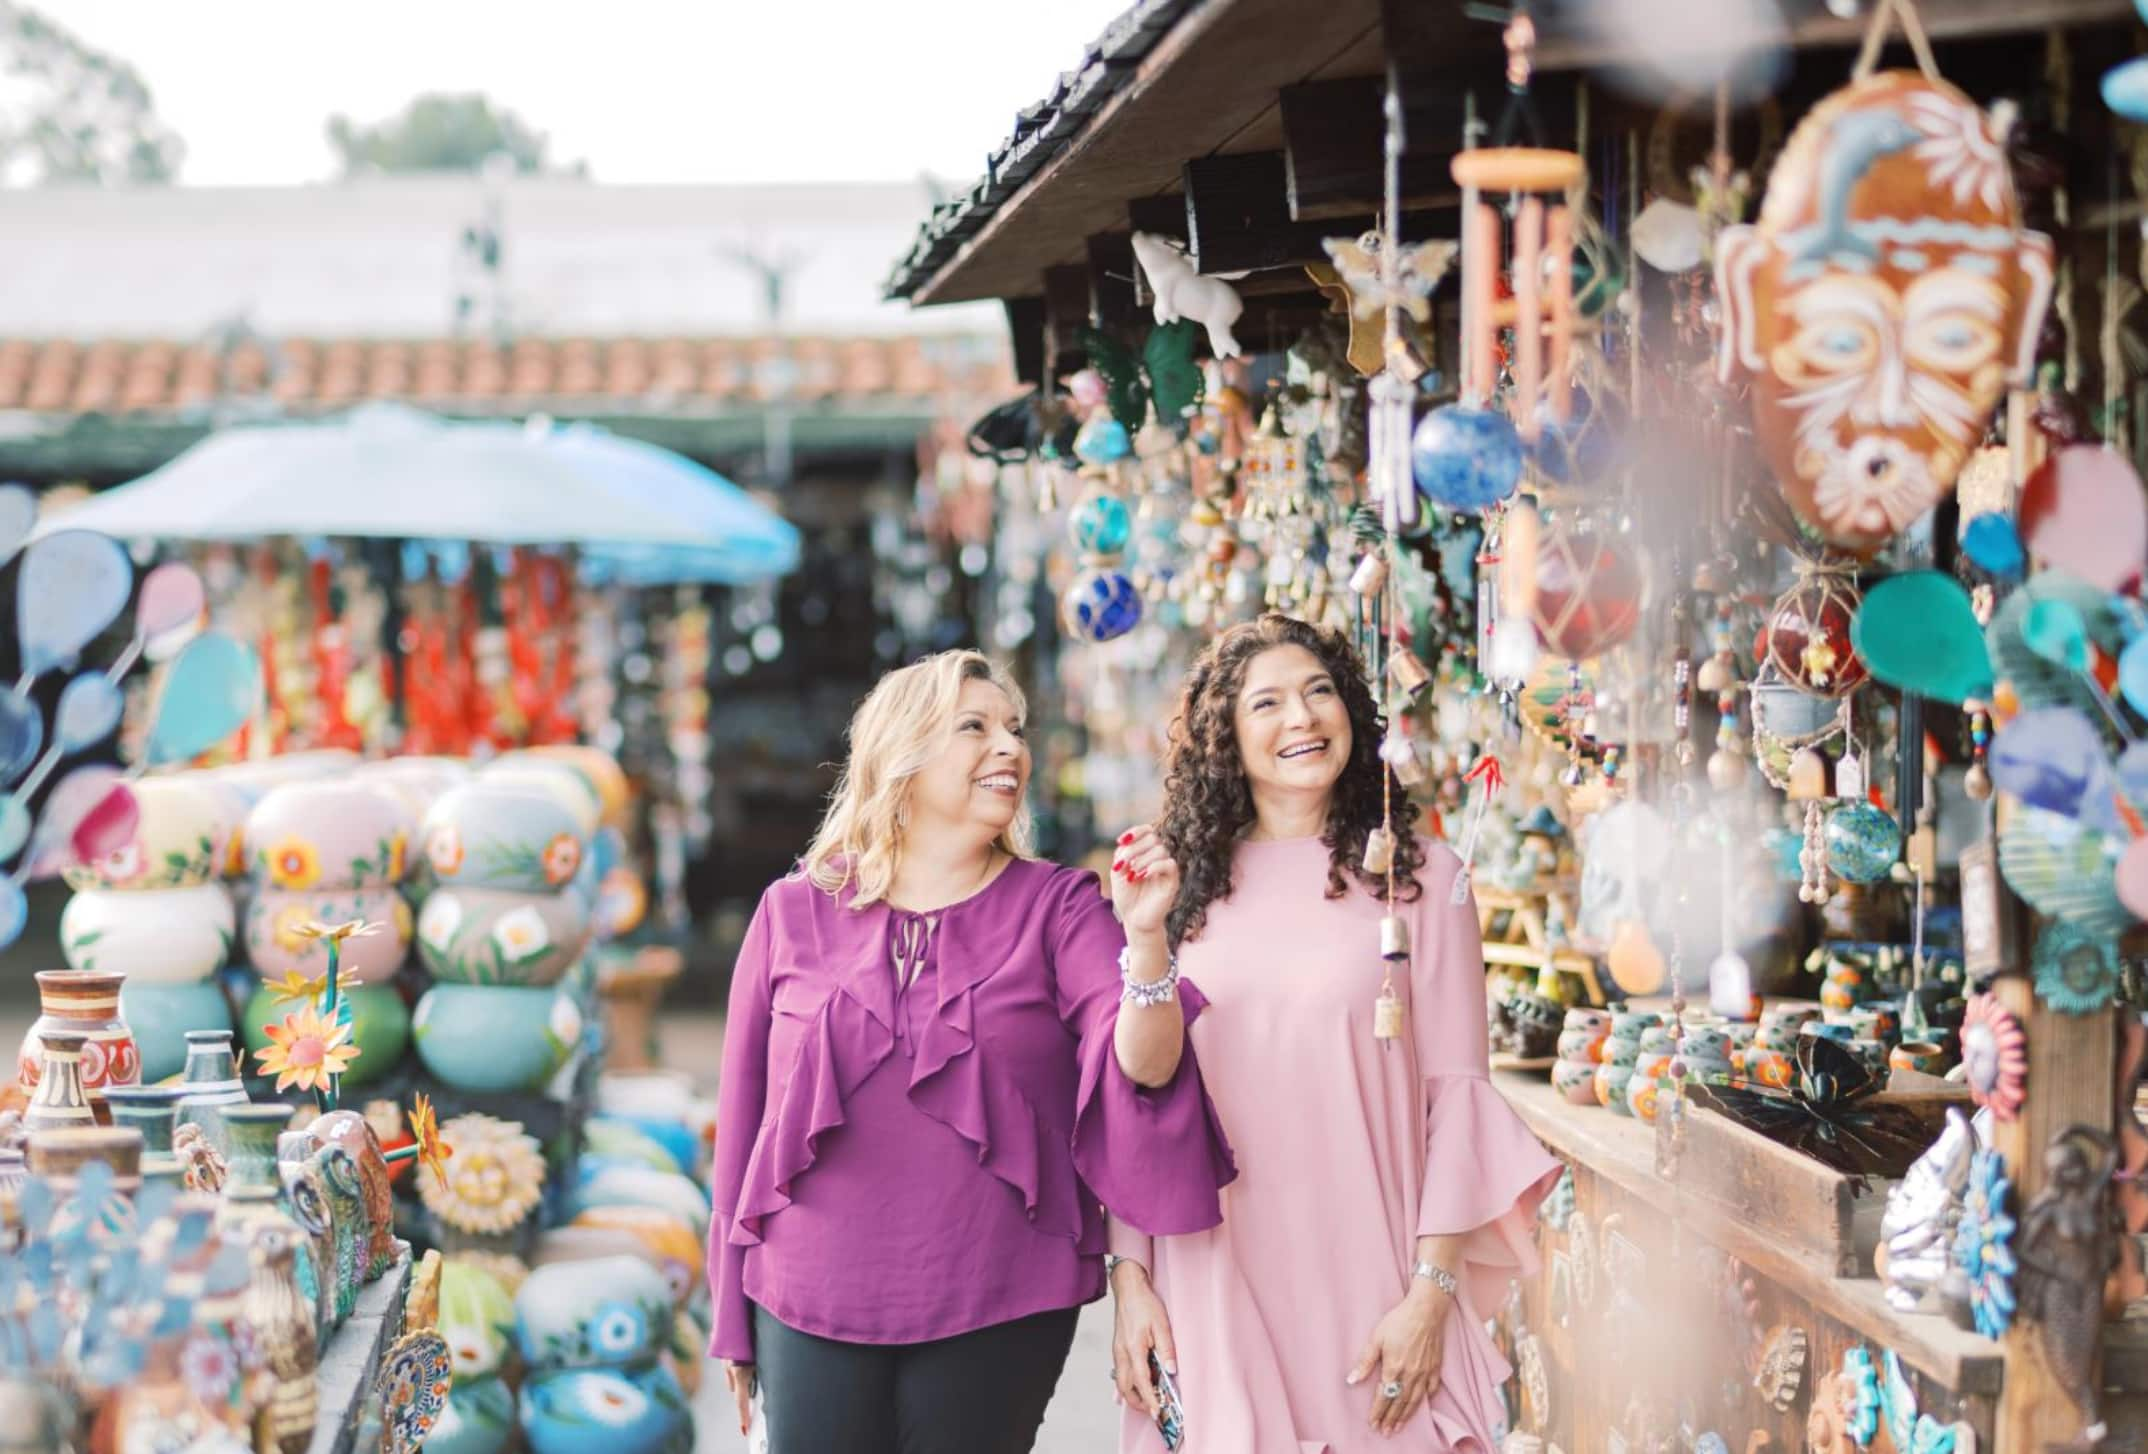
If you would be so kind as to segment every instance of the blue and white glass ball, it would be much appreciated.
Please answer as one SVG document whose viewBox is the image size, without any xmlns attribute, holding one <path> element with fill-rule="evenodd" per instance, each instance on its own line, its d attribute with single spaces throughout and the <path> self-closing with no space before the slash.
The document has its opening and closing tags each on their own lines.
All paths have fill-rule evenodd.
<svg viewBox="0 0 2148 1454">
<path fill-rule="evenodd" d="M 1835 809 L 1826 822 L 1824 834 L 1828 863 L 1835 874 L 1846 881 L 1863 884 L 1884 880 L 1901 853 L 1902 833 L 1894 817 L 1867 802 L 1850 802 Z"/>
<path fill-rule="evenodd" d="M 1418 489 L 1431 503 L 1452 510 L 1475 513 L 1511 496 L 1522 477 L 1524 447 L 1511 421 L 1496 410 L 1458 403 L 1439 407 L 1417 423 L 1411 442 L 1411 467 Z"/>
<path fill-rule="evenodd" d="M 1132 452 L 1131 438 L 1125 426 L 1107 413 L 1100 412 L 1084 422 L 1076 436 L 1074 446 L 1075 455 L 1085 463 L 1093 465 L 1108 465 L 1127 458 Z"/>
<path fill-rule="evenodd" d="M 1093 642 L 1104 642 L 1124 635 L 1140 622 L 1142 611 L 1141 595 L 1126 573 L 1111 568 L 1091 568 L 1079 574 L 1062 598 L 1062 620 L 1069 634 Z"/>
<path fill-rule="evenodd" d="M 1123 552 L 1129 543 L 1132 526 L 1131 512 L 1119 496 L 1098 490 L 1086 496 L 1074 506 L 1069 517 L 1069 527 L 1075 544 L 1083 554 L 1115 556 Z"/>
</svg>

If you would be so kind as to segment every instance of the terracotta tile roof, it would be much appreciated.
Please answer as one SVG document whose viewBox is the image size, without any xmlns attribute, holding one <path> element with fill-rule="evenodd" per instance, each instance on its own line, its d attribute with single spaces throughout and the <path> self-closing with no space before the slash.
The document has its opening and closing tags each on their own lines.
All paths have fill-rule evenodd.
<svg viewBox="0 0 2148 1454">
<path fill-rule="evenodd" d="M 1002 394 L 1014 387 L 1010 363 L 997 340 L 944 336 L 855 338 L 524 338 L 508 344 L 456 339 L 242 341 L 228 348 L 161 341 L 0 339 L 0 409 L 56 414 L 176 412 L 203 406 L 217 399 L 266 394 L 293 411 L 339 408 L 376 398 L 447 408 L 516 410 L 567 404 L 583 412 L 694 412 L 766 402 L 788 381 L 789 397 L 801 405 L 840 409 Z"/>
</svg>

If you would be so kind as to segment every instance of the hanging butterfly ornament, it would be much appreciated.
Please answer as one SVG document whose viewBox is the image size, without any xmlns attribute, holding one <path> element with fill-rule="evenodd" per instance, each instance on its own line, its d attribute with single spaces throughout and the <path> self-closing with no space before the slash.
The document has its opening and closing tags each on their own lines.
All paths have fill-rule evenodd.
<svg viewBox="0 0 2148 1454">
<path fill-rule="evenodd" d="M 2004 104 L 1987 114 L 1928 68 L 1863 75 L 1818 105 L 1796 129 L 1771 177 L 1759 221 L 1722 230 L 1714 251 L 1720 316 L 1718 371 L 1723 381 L 1750 380 L 1756 433 L 1789 506 L 1815 537 L 1853 556 L 1868 557 L 1947 495 L 2009 384 L 2027 383 L 2053 280 L 2053 244 L 2046 235 L 2023 229 L 2005 146 L 2014 115 Z"/>
</svg>

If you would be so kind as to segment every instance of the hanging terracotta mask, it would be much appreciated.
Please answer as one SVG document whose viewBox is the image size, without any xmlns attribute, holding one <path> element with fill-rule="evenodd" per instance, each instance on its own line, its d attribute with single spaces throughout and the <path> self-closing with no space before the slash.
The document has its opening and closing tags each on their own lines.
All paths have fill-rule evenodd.
<svg viewBox="0 0 2148 1454">
<path fill-rule="evenodd" d="M 1899 70 L 1857 81 L 1821 103 L 1794 132 L 1772 176 L 1758 224 L 1725 228 L 1715 247 L 1722 321 L 1718 368 L 1726 382 L 1744 374 L 1752 383 L 1756 431 L 1789 504 L 1810 528 L 1838 548 L 1867 557 L 1947 494 L 2010 381 L 2026 381 L 2052 284 L 2054 251 L 2049 237 L 2023 229 L 2004 145 L 2010 118 L 1994 119 L 1951 85 Z"/>
</svg>

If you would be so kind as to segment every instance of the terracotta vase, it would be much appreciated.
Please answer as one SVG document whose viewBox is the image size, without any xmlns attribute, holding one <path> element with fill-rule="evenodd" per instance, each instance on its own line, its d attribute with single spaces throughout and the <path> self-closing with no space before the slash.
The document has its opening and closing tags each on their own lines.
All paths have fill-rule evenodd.
<svg viewBox="0 0 2148 1454">
<path fill-rule="evenodd" d="M 37 1083 L 22 1117 L 23 1128 L 32 1131 L 96 1125 L 96 1119 L 80 1077 L 86 1035 L 76 1031 L 48 1030 L 41 1033 L 42 1055 Z"/>
<path fill-rule="evenodd" d="M 25 1035 L 19 1056 L 20 1078 L 24 1090 L 35 1092 L 40 1072 L 37 1060 L 38 1036 L 47 1029 L 78 1032 L 85 1038 L 79 1073 L 94 1110 L 101 1110 L 106 1086 L 139 1084 L 140 1060 L 135 1038 L 120 1013 L 119 998 L 125 974 L 107 971 L 63 970 L 37 972 L 42 1014 Z"/>
<path fill-rule="evenodd" d="M 293 1224 L 288 1229 L 264 1224 L 255 1230 L 253 1277 L 241 1300 L 242 1316 L 266 1350 L 274 1387 L 255 1421 L 255 1451 L 301 1454 L 310 1446 L 317 1421 L 316 1375 L 318 1360 L 315 1299 L 302 1287 L 297 1264 L 306 1244 L 305 1234 Z"/>
</svg>

